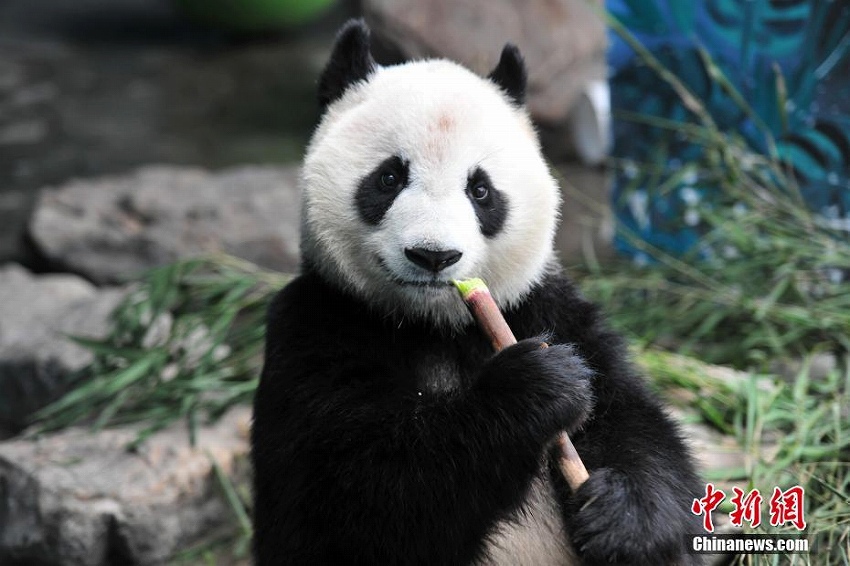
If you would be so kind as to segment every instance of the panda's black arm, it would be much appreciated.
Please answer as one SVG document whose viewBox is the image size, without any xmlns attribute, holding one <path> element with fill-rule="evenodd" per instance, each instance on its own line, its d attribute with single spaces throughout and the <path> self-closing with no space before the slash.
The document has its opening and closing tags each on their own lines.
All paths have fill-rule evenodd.
<svg viewBox="0 0 850 566">
<path fill-rule="evenodd" d="M 589 481 L 574 494 L 561 482 L 576 548 L 587 545 L 585 556 L 605 560 L 612 557 L 605 552 L 627 552 L 632 564 L 657 564 L 660 557 L 681 552 L 685 532 L 698 532 L 697 518 L 690 513 L 690 505 L 700 488 L 690 457 L 677 429 L 635 369 L 626 359 L 627 345 L 622 338 L 607 327 L 597 307 L 584 300 L 566 278 L 559 274 L 551 277 L 533 293 L 524 312 L 511 313 L 508 322 L 520 329 L 519 335 L 540 332 L 540 327 L 552 329 L 555 341 L 573 343 L 596 376 L 593 389 L 596 401 L 593 413 L 581 430 L 571 435 L 577 450 L 590 473 Z"/>
<path fill-rule="evenodd" d="M 401 369 L 382 362 L 380 341 L 370 336 L 368 326 L 336 328 L 327 318 L 340 314 L 331 309 L 305 318 L 303 310 L 312 299 L 296 287 L 285 291 L 272 308 L 268 332 L 267 361 L 256 397 L 253 435 L 256 482 L 256 548 L 259 565 L 268 557 L 292 556 L 293 562 L 434 563 L 466 563 L 480 551 L 487 532 L 497 519 L 517 508 L 537 470 L 545 441 L 578 416 L 565 414 L 565 401 L 575 396 L 571 390 L 548 390 L 549 384 L 560 380 L 528 380 L 522 377 L 530 361 L 560 357 L 558 366 L 567 359 L 568 348 L 538 353 L 539 342 L 524 343 L 504 352 L 484 369 L 489 373 L 465 393 L 422 395 L 392 385 L 406 381 Z M 533 409 L 538 419 L 528 418 Z M 546 372 L 544 363 L 537 373 Z"/>
<path fill-rule="evenodd" d="M 579 435 L 573 437 L 576 448 L 590 472 L 590 478 L 577 492 L 566 497 L 571 515 L 570 523 L 572 539 L 584 557 L 602 561 L 614 559 L 613 553 L 628 557 L 627 563 L 638 565 L 645 564 L 673 563 L 684 558 L 684 534 L 699 532 L 698 518 L 690 512 L 691 501 L 698 496 L 697 476 L 677 429 L 635 375 L 598 374 L 594 389 L 597 399 L 596 410 Z"/>
<path fill-rule="evenodd" d="M 577 349 L 596 375 L 593 389 L 596 401 L 593 413 L 575 439 L 577 449 L 590 470 L 606 468 L 628 476 L 634 488 L 648 500 L 660 496 L 666 498 L 662 507 L 676 508 L 676 512 L 689 509 L 696 478 L 689 454 L 676 426 L 667 415 L 660 401 L 649 389 L 644 379 L 626 357 L 627 345 L 619 335 L 609 330 L 594 309 L 584 323 L 584 330 L 577 334 L 571 331 Z M 674 499 L 687 504 L 683 505 L 674 504 Z"/>
</svg>

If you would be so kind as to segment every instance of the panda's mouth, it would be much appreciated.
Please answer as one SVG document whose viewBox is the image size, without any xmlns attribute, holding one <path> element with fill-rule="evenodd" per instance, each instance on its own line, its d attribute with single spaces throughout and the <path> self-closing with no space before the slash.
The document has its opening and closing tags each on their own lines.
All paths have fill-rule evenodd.
<svg viewBox="0 0 850 566">
<path fill-rule="evenodd" d="M 418 279 L 407 279 L 397 274 L 387 266 L 382 257 L 376 255 L 378 265 L 391 282 L 402 287 L 427 288 L 443 289 L 453 286 L 451 280 L 442 280 L 435 277 L 434 278 L 422 280 Z"/>
<path fill-rule="evenodd" d="M 411 280 L 395 279 L 394 282 L 395 283 L 402 286 L 417 287 L 441 288 L 445 288 L 452 285 L 451 283 L 446 281 L 415 281 Z"/>
</svg>

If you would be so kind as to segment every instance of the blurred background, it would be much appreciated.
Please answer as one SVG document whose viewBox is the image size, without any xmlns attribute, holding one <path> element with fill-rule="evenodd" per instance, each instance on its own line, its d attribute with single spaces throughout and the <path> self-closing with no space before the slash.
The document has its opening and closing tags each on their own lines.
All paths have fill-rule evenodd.
<svg viewBox="0 0 850 566">
<path fill-rule="evenodd" d="M 426 56 L 448 57 L 486 75 L 507 40 L 520 46 L 530 70 L 528 105 L 565 198 L 556 246 L 570 273 L 629 339 L 635 359 L 686 431 L 705 478 L 727 489 L 806 486 L 808 534 L 817 552 L 801 558 L 805 564 L 846 564 L 850 559 L 850 331 L 850 4 L 837 0 L 528 0 L 75 0 L 3 0 L 0 4 L 0 564 L 245 564 L 251 533 L 247 449 L 251 400 L 261 360 L 265 305 L 298 266 L 298 165 L 319 115 L 314 88 L 340 24 L 362 15 L 373 29 L 376 60 L 386 64 Z M 722 530 L 796 533 L 792 526 L 731 525 L 728 499 L 714 518 Z M 770 564 L 767 557 L 713 557 L 716 564 Z"/>
<path fill-rule="evenodd" d="M 66 261 L 30 241 L 27 226 L 39 189 L 75 179 L 129 171 L 151 163 L 195 165 L 214 170 L 238 164 L 297 163 L 318 116 L 314 87 L 338 26 L 348 18 L 366 13 L 378 36 L 378 58 L 387 64 L 407 57 L 442 56 L 458 59 L 484 73 L 494 66 L 503 43 L 511 39 L 522 43 L 531 64 L 533 108 L 542 125 L 554 127 L 546 142 L 557 161 L 574 154 L 571 132 L 564 130 L 568 115 L 591 82 L 604 80 L 605 26 L 577 1 L 567 12 L 542 5 L 521 21 L 512 17 L 512 3 L 489 6 L 418 5 L 404 2 L 292 2 L 257 0 L 251 2 L 172 0 L 86 0 L 70 2 L 7 0 L 0 8 L 0 261 L 17 260 L 37 270 L 67 269 Z M 572 172 L 591 195 L 606 195 L 604 181 L 599 174 L 580 169 Z M 603 160 L 607 139 L 590 139 L 586 143 L 592 164 Z M 583 137 L 608 135 L 590 114 Z M 562 245 L 570 253 L 576 253 L 579 241 L 568 234 Z M 552 33 L 542 36 L 532 31 L 543 24 Z"/>
<path fill-rule="evenodd" d="M 10 0 L 0 3 L 0 220 L 0 259 L 25 258 L 21 238 L 38 189 L 74 178 L 124 172 L 149 163 L 189 164 L 215 168 L 245 163 L 297 162 L 318 115 L 313 87 L 338 26 L 357 9 L 342 3 L 329 9 L 330 2 L 313 2 L 315 14 L 275 19 L 261 11 L 263 2 L 245 3 L 258 5 L 256 30 L 248 20 L 243 26 L 204 20 L 203 2 L 160 0 L 83 0 L 76 2 Z M 209 2 L 209 12 L 214 15 L 216 3 L 226 12 L 228 2 Z"/>
</svg>

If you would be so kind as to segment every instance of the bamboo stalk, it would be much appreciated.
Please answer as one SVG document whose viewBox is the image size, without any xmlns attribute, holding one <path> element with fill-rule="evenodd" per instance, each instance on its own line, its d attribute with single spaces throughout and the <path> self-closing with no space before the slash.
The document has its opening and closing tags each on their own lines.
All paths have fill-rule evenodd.
<svg viewBox="0 0 850 566">
<path fill-rule="evenodd" d="M 453 281 L 461 296 L 481 329 L 490 340 L 496 352 L 518 342 L 506 322 L 483 280 L 475 278 L 461 281 Z M 560 469 L 571 489 L 575 491 L 588 479 L 589 475 L 575 448 L 565 431 L 561 431 L 557 437 L 556 444 L 560 448 L 560 453 L 558 462 Z M 544 342 L 543 347 L 548 347 Z"/>
</svg>

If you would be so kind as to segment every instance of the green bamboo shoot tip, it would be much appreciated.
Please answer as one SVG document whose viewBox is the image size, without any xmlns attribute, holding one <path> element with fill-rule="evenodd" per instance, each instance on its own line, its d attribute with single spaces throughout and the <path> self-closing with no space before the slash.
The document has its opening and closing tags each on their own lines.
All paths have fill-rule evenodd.
<svg viewBox="0 0 850 566">
<path fill-rule="evenodd" d="M 452 282 L 461 294 L 464 300 L 468 298 L 474 291 L 483 291 L 488 292 L 488 288 L 482 279 L 478 278 L 469 278 L 471 279 L 459 280 L 453 280 Z"/>
</svg>

